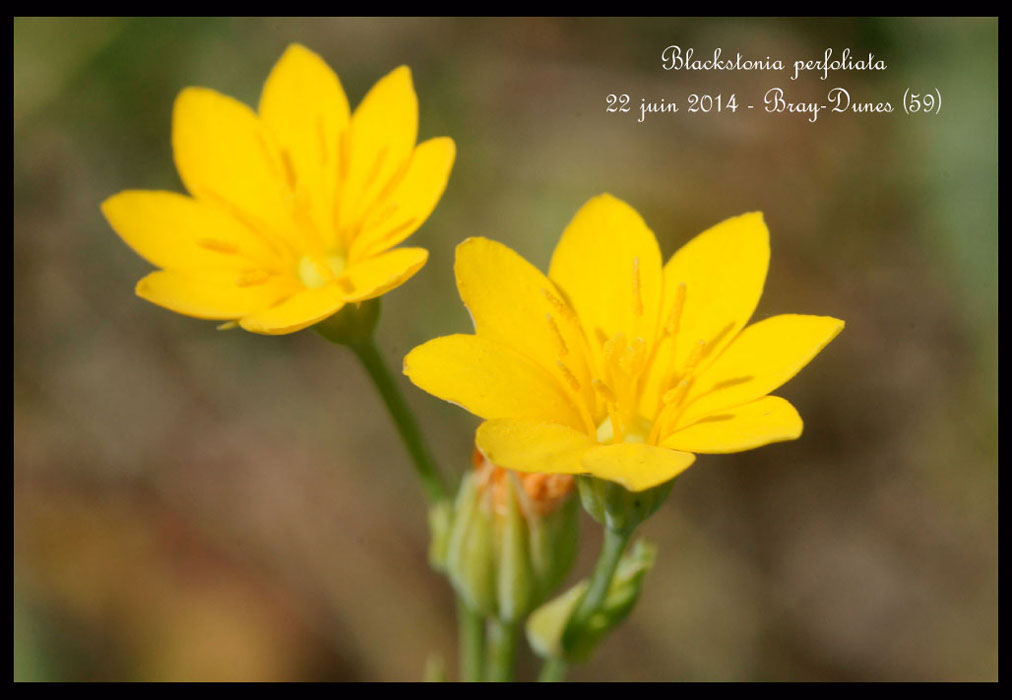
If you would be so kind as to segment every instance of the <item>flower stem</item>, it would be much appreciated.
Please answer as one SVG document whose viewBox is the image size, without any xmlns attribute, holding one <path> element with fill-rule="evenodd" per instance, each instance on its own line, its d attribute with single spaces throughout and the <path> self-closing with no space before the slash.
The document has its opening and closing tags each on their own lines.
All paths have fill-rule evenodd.
<svg viewBox="0 0 1012 700">
<path fill-rule="evenodd" d="M 567 670 L 567 666 L 566 662 L 558 658 L 549 658 L 544 663 L 538 677 L 538 682 L 560 682 L 564 680 Z"/>
<path fill-rule="evenodd" d="M 371 336 L 364 340 L 348 344 L 363 365 L 379 391 L 409 453 L 430 503 L 436 503 L 449 497 L 448 493 L 412 413 L 402 393 Z"/>
<path fill-rule="evenodd" d="M 495 682 L 513 681 L 514 669 L 516 659 L 518 639 L 518 625 L 514 622 L 504 622 L 495 617 L 490 617 L 488 624 L 488 680 Z"/>
<path fill-rule="evenodd" d="M 621 532 L 605 527 L 603 544 L 586 592 L 567 624 L 563 637 L 565 646 L 567 641 L 576 638 L 590 619 L 603 604 L 609 590 L 610 585 L 623 551 L 633 531 Z"/>
<path fill-rule="evenodd" d="M 374 341 L 371 335 L 347 344 L 359 359 L 380 393 L 410 455 L 431 506 L 446 500 L 449 495 L 413 415 L 405 399 Z M 483 677 L 484 628 L 482 617 L 468 607 L 466 603 L 458 597 L 458 635 L 460 676 L 463 681 L 481 681 Z"/>
<path fill-rule="evenodd" d="M 459 596 L 457 602 L 458 630 L 459 677 L 461 681 L 470 682 L 476 682 L 483 680 L 483 661 L 484 627 L 481 615 L 471 609 Z"/>
<path fill-rule="evenodd" d="M 350 347 L 369 375 L 380 394 L 397 429 L 409 453 L 430 505 L 435 506 L 449 500 L 450 496 L 412 413 L 398 385 L 376 345 L 373 336 L 380 310 L 379 299 L 362 304 L 350 305 L 340 313 L 315 326 L 315 330 L 328 341 Z M 458 618 L 461 679 L 471 681 L 482 680 L 484 633 L 481 616 L 474 612 L 458 597 Z"/>
</svg>

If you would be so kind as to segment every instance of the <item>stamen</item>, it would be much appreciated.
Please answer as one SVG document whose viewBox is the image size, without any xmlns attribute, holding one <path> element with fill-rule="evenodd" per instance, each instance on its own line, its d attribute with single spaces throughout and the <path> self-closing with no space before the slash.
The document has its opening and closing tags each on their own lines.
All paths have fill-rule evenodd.
<svg viewBox="0 0 1012 700">
<path fill-rule="evenodd" d="M 679 329 L 687 291 L 686 284 L 683 282 L 677 286 L 675 298 L 673 306 L 665 327 L 666 333 L 671 336 L 675 336 Z"/>
<path fill-rule="evenodd" d="M 693 378 L 683 378 L 672 388 L 665 392 L 662 398 L 662 402 L 666 405 L 679 403 L 684 397 L 693 382 Z"/>
<path fill-rule="evenodd" d="M 609 341 L 608 337 L 603 330 L 599 327 L 595 327 L 594 330 L 595 336 L 598 342 L 602 347 L 606 345 Z"/>
<path fill-rule="evenodd" d="M 269 273 L 263 270 L 252 270 L 243 273 L 236 282 L 237 286 L 242 287 L 246 287 L 253 286 L 265 283 L 270 277 Z"/>
<path fill-rule="evenodd" d="M 620 354 L 626 347 L 625 337 L 624 333 L 618 333 L 605 341 L 602 348 L 605 362 L 607 366 L 619 366 L 619 358 Z"/>
<path fill-rule="evenodd" d="M 683 373 L 687 373 L 693 369 L 703 357 L 703 354 L 707 344 L 705 340 L 700 340 L 692 347 Z"/>
<path fill-rule="evenodd" d="M 573 405 L 576 409 L 587 430 L 593 432 L 595 428 L 595 423 L 590 413 L 590 410 L 582 392 L 582 386 L 577 378 L 569 368 L 560 360 L 556 360 L 556 364 L 563 376 L 567 388 L 571 391 L 570 399 Z"/>
<path fill-rule="evenodd" d="M 592 379 L 592 385 L 594 389 L 604 401 L 606 406 L 607 412 L 612 425 L 613 435 L 614 442 L 622 442 L 624 438 L 622 426 L 619 416 L 617 404 L 617 399 L 614 393 L 608 385 L 597 379 Z"/>
<path fill-rule="evenodd" d="M 640 317 L 643 315 L 644 311 L 641 288 L 640 269 L 639 257 L 633 258 L 633 312 L 635 316 Z"/>
<path fill-rule="evenodd" d="M 677 385 L 665 393 L 662 398 L 664 406 L 655 420 L 648 439 L 648 444 L 656 444 L 662 432 L 666 431 L 666 426 L 671 422 L 673 414 L 676 417 L 681 414 L 680 405 L 694 382 L 694 378 L 682 378 Z"/>
<path fill-rule="evenodd" d="M 552 331 L 552 334 L 557 344 L 557 351 L 560 356 L 564 356 L 568 354 L 568 348 L 562 335 L 554 319 L 551 314 L 546 314 L 547 321 Z"/>
<path fill-rule="evenodd" d="M 616 404 L 616 397 L 614 393 L 606 383 L 596 378 L 592 380 L 592 385 L 594 389 L 602 398 L 607 404 Z"/>
<path fill-rule="evenodd" d="M 542 294 L 553 308 L 561 315 L 564 320 L 569 321 L 574 320 L 574 313 L 571 307 L 565 302 L 557 296 L 548 288 L 542 288 Z"/>
<path fill-rule="evenodd" d="M 642 338 L 637 337 L 623 350 L 618 359 L 618 366 L 628 375 L 632 377 L 637 376 L 642 368 L 645 357 L 645 342 Z"/>
<path fill-rule="evenodd" d="M 208 250 L 225 254 L 234 254 L 239 252 L 239 248 L 235 244 L 215 239 L 205 238 L 198 241 L 199 246 Z"/>
<path fill-rule="evenodd" d="M 731 330 L 734 325 L 734 321 L 727 325 L 715 336 L 710 341 L 700 340 L 693 346 L 683 372 L 683 376 L 687 374 L 697 367 L 700 363 L 710 355 L 713 350 Z"/>
<path fill-rule="evenodd" d="M 557 360 L 556 363 L 566 381 L 571 389 L 578 394 L 581 390 L 581 385 L 575 376 L 571 371 L 561 360 Z"/>
</svg>

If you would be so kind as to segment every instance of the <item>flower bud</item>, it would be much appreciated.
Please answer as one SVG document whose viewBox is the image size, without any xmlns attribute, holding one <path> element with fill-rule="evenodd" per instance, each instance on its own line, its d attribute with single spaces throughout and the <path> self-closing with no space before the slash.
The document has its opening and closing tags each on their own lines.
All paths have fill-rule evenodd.
<svg viewBox="0 0 1012 700">
<path fill-rule="evenodd" d="M 584 508 L 592 518 L 609 529 L 620 533 L 629 534 L 660 507 L 669 495 L 674 479 L 643 491 L 632 492 L 615 482 L 588 476 L 579 476 L 577 480 L 581 501 Z"/>
<path fill-rule="evenodd" d="M 428 556 L 430 565 L 437 571 L 445 572 L 445 568 L 448 544 L 453 514 L 453 504 L 447 499 L 440 499 L 429 508 L 428 518 L 430 537 L 430 542 Z"/>
<path fill-rule="evenodd" d="M 464 477 L 454 504 L 444 544 L 436 542 L 436 527 L 431 552 L 438 569 L 440 560 L 456 591 L 472 609 L 484 615 L 493 615 L 506 622 L 519 621 L 559 584 L 573 562 L 577 547 L 579 507 L 572 496 L 573 480 L 569 475 L 521 474 L 497 467 L 476 451 L 474 458 L 475 469 Z M 435 524 L 443 515 L 434 512 L 430 517 Z"/>
<path fill-rule="evenodd" d="M 555 658 L 574 663 L 585 661 L 604 636 L 624 619 L 633 608 L 641 592 L 644 577 L 655 562 L 656 547 L 641 539 L 637 541 L 630 552 L 621 558 L 602 606 L 589 619 L 575 639 L 568 639 L 569 635 L 564 635 L 568 622 L 588 587 L 589 581 L 585 579 L 530 614 L 526 627 L 527 638 L 532 649 L 542 658 Z"/>
</svg>

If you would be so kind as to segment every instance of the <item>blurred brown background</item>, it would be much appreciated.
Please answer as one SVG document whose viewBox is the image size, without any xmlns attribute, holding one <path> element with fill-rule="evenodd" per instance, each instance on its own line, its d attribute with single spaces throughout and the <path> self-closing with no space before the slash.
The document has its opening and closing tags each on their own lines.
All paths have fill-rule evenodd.
<svg viewBox="0 0 1012 700">
<path fill-rule="evenodd" d="M 152 20 L 18 19 L 14 20 L 14 676 L 21 679 L 189 679 L 418 680 L 432 651 L 454 666 L 453 602 L 448 587 L 427 565 L 425 511 L 405 453 L 355 358 L 308 332 L 268 339 L 171 314 L 133 296 L 133 285 L 149 268 L 114 235 L 99 213 L 98 202 L 123 188 L 179 189 L 168 140 L 172 100 L 187 85 L 208 85 L 255 106 L 264 77 L 290 41 L 318 51 L 340 75 L 353 106 L 377 78 L 403 62 L 412 67 L 421 105 L 421 137 L 451 135 L 459 156 L 443 201 L 411 242 L 431 249 L 430 263 L 410 283 L 387 296 L 377 338 L 391 364 L 430 336 L 471 330 L 451 274 L 453 245 L 470 234 L 504 241 L 544 269 L 563 226 L 588 197 L 607 190 L 633 204 L 657 233 L 666 257 L 695 233 L 729 216 L 761 208 L 771 228 L 773 257 L 757 318 L 790 311 L 845 318 L 846 331 L 783 391 L 807 421 L 803 439 L 737 455 L 701 457 L 642 533 L 660 545 L 658 563 L 630 620 L 572 678 L 583 680 L 994 680 L 997 673 L 997 20 Z M 655 115 L 644 124 L 604 111 L 608 92 L 671 101 L 699 91 L 756 103 L 776 84 L 798 99 L 816 100 L 839 84 L 861 99 L 899 103 L 904 89 L 943 94 L 941 115 L 820 115 L 819 120 L 760 113 Z M 826 47 L 885 58 L 889 70 L 789 79 L 772 73 L 662 71 L 659 52 L 670 44 L 748 56 L 820 57 Z M 467 469 L 475 418 L 403 382 L 447 472 Z M 574 575 L 587 575 L 596 552 L 599 532 L 585 520 L 583 550 Z"/>
</svg>

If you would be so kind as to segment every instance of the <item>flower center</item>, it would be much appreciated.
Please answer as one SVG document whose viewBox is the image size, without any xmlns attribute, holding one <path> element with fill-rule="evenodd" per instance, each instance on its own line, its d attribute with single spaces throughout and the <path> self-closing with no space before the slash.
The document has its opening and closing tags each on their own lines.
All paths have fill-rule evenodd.
<svg viewBox="0 0 1012 700">
<path fill-rule="evenodd" d="M 652 430 L 652 423 L 640 415 L 630 421 L 622 423 L 621 427 L 622 431 L 621 442 L 630 443 L 647 443 Z M 604 444 L 611 444 L 617 441 L 612 417 L 610 415 L 598 426 L 596 436 L 599 443 Z"/>
<path fill-rule="evenodd" d="M 333 254 L 328 256 L 306 255 L 301 258 L 297 266 L 297 274 L 300 281 L 308 288 L 315 288 L 320 287 L 340 276 L 345 270 L 347 262 L 343 255 Z"/>
</svg>

